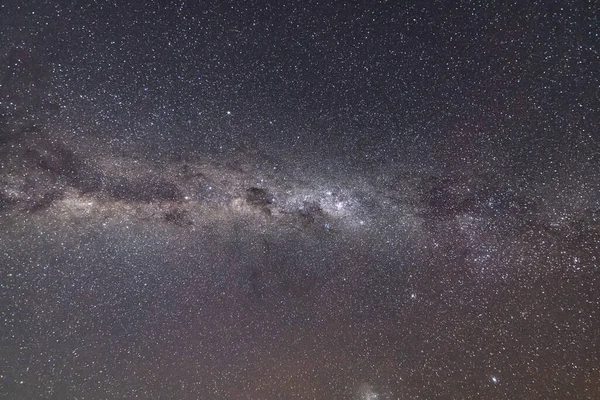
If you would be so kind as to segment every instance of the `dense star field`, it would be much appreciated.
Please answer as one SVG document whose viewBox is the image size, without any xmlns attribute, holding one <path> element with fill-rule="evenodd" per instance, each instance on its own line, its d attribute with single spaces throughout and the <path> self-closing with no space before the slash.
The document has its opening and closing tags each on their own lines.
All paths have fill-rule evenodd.
<svg viewBox="0 0 600 400">
<path fill-rule="evenodd" d="M 0 399 L 600 399 L 600 12 L 596 2 L 394 1 L 147 1 L 141 2 L 9 0 L 0 3 Z"/>
</svg>

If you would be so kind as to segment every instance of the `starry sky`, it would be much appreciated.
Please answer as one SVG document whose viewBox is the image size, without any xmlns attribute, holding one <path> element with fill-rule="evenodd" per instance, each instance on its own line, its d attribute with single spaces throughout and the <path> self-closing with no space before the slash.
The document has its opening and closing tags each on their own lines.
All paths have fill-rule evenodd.
<svg viewBox="0 0 600 400">
<path fill-rule="evenodd" d="M 169 1 L 5 1 L 0 4 L 0 399 L 599 399 L 600 393 L 600 10 L 594 1 Z"/>
</svg>

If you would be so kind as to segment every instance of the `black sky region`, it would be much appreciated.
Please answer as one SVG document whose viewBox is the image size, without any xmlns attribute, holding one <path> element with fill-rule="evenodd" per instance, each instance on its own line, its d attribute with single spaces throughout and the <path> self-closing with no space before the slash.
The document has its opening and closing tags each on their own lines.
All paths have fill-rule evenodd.
<svg viewBox="0 0 600 400">
<path fill-rule="evenodd" d="M 595 1 L 138 1 L 4 1 L 0 12 L 0 399 L 600 399 L 600 12 Z"/>
</svg>

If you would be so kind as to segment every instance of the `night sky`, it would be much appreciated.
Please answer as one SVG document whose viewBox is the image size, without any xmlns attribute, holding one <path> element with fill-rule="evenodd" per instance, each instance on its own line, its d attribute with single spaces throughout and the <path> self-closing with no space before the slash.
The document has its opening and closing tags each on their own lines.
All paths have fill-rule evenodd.
<svg viewBox="0 0 600 400">
<path fill-rule="evenodd" d="M 4 0 L 0 5 L 0 399 L 600 399 L 600 9 L 595 1 L 184 1 L 94 1 Z"/>
</svg>

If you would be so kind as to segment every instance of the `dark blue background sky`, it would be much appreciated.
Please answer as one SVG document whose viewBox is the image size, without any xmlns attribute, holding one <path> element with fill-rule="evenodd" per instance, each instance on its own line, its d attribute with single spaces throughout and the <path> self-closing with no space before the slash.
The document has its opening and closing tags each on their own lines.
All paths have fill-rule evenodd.
<svg viewBox="0 0 600 400">
<path fill-rule="evenodd" d="M 600 107 L 599 8 L 593 1 L 522 2 L 470 1 L 337 1 L 93 2 L 36 0 L 3 2 L 0 6 L 0 355 L 0 397 L 10 399 L 133 399 L 271 399 L 474 398 L 498 399 L 599 398 L 600 266 Z"/>
</svg>

